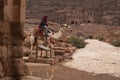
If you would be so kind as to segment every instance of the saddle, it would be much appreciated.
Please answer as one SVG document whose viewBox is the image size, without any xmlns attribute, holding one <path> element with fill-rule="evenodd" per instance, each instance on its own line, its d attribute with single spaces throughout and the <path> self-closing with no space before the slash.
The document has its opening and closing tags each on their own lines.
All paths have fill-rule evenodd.
<svg viewBox="0 0 120 80">
<path fill-rule="evenodd" d="M 41 27 L 39 25 L 37 28 L 36 26 L 35 32 L 35 36 L 43 36 L 44 34 L 44 30 L 41 30 Z"/>
</svg>

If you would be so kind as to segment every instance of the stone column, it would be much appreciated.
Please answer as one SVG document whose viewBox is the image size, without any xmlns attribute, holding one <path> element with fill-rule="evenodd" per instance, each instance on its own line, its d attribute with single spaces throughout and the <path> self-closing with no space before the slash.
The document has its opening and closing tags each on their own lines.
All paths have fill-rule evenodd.
<svg viewBox="0 0 120 80">
<path fill-rule="evenodd" d="M 25 63 L 22 58 L 23 56 L 23 52 L 22 45 L 23 39 L 24 41 L 23 29 L 25 18 L 25 0 L 0 0 L 0 12 L 4 12 L 0 14 L 2 14 L 2 17 L 0 19 L 0 80 L 5 80 L 5 78 L 8 78 L 8 80 L 21 80 L 21 76 L 23 76 L 27 75 L 27 67 Z"/>
</svg>

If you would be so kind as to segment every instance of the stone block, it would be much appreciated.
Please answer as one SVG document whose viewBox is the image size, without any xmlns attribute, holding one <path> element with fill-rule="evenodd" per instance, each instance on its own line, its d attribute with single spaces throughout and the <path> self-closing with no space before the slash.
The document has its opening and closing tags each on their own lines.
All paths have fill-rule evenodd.
<svg viewBox="0 0 120 80">
<path fill-rule="evenodd" d="M 0 31 L 0 38 L 1 36 L 0 41 L 0 45 L 7 45 L 11 44 L 10 37 L 10 36 L 9 32 L 6 32 Z"/>
<path fill-rule="evenodd" d="M 9 74 L 14 74 L 12 72 L 14 72 L 12 71 L 13 70 L 13 68 L 11 68 L 12 67 L 11 65 L 12 65 L 12 62 L 11 61 L 4 58 L 1 58 L 1 65 L 2 65 L 2 70 L 5 72 L 4 74 L 5 74 L 5 76 L 8 76 Z M 11 71 L 12 71 L 12 72 Z"/>
<path fill-rule="evenodd" d="M 69 53 L 65 53 L 64 56 L 65 59 L 71 59 L 72 58 L 71 55 L 73 54 Z"/>
<path fill-rule="evenodd" d="M 17 39 L 17 40 L 21 39 L 20 40 L 24 37 L 23 34 L 24 36 L 23 28 L 24 27 L 22 27 L 24 23 L 20 22 L 10 22 L 10 32 L 13 38 Z M 16 26 L 17 26 L 17 27 L 16 28 Z"/>
<path fill-rule="evenodd" d="M 67 44 L 66 42 L 66 47 L 72 47 L 72 44 Z"/>
<path fill-rule="evenodd" d="M 0 79 L 1 80 L 14 80 L 10 77 L 3 77 L 1 78 Z"/>
<path fill-rule="evenodd" d="M 23 76 L 24 76 L 28 74 L 28 71 L 27 66 L 22 58 L 18 58 L 20 59 L 15 59 L 15 68 L 18 69 L 16 76 L 17 74 Z"/>
<path fill-rule="evenodd" d="M 0 64 L 0 78 L 4 76 L 3 67 L 1 61 Z"/>
<path fill-rule="evenodd" d="M 34 55 L 30 55 L 29 58 L 29 60 L 27 61 L 32 62 L 36 62 L 36 57 Z"/>
<path fill-rule="evenodd" d="M 65 50 L 55 50 L 54 53 L 55 55 L 59 55 L 63 56 L 63 55 L 65 52 Z"/>
<path fill-rule="evenodd" d="M 28 70 L 27 72 L 27 66 L 22 58 L 17 58 L 19 59 L 15 58 L 11 58 L 13 59 L 10 58 L 8 59 L 2 59 L 3 71 L 4 71 L 6 76 L 10 77 L 15 76 L 22 76 L 27 75 Z"/>
<path fill-rule="evenodd" d="M 20 46 L 15 46 L 11 48 L 12 50 L 12 55 L 11 56 L 15 58 L 22 58 L 23 56 L 23 48 Z"/>
<path fill-rule="evenodd" d="M 1 46 L 0 49 L 0 57 L 5 58 L 7 58 L 8 57 L 7 48 L 6 46 Z"/>
</svg>

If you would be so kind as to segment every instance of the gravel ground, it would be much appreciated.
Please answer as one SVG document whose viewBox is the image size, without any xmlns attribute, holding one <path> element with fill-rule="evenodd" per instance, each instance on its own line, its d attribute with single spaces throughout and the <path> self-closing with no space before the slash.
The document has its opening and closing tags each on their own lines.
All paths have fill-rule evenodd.
<svg viewBox="0 0 120 80">
<path fill-rule="evenodd" d="M 80 70 L 81 70 L 92 73 L 96 75 L 97 74 L 108 74 L 112 76 L 120 77 L 120 48 L 115 47 L 107 43 L 98 41 L 99 40 L 87 40 L 85 41 L 89 43 L 85 48 L 77 50 L 73 56 L 73 60 L 64 64 L 65 66 L 73 68 Z"/>
</svg>

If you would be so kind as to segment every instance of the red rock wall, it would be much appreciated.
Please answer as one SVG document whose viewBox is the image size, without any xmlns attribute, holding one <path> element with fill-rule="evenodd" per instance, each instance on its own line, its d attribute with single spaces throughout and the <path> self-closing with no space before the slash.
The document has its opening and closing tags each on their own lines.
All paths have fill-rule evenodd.
<svg viewBox="0 0 120 80">
<path fill-rule="evenodd" d="M 89 21 L 93 23 L 103 24 L 110 25 L 120 25 L 120 0 L 54 0 L 56 1 L 52 0 L 35 0 L 37 1 L 31 0 L 27 0 L 27 13 L 26 11 L 27 17 L 26 17 L 27 19 L 34 18 L 41 19 L 42 16 L 47 15 L 49 16 L 49 20 L 60 23 L 70 23 L 71 21 L 75 21 L 79 24 L 84 22 L 88 22 Z"/>
</svg>

